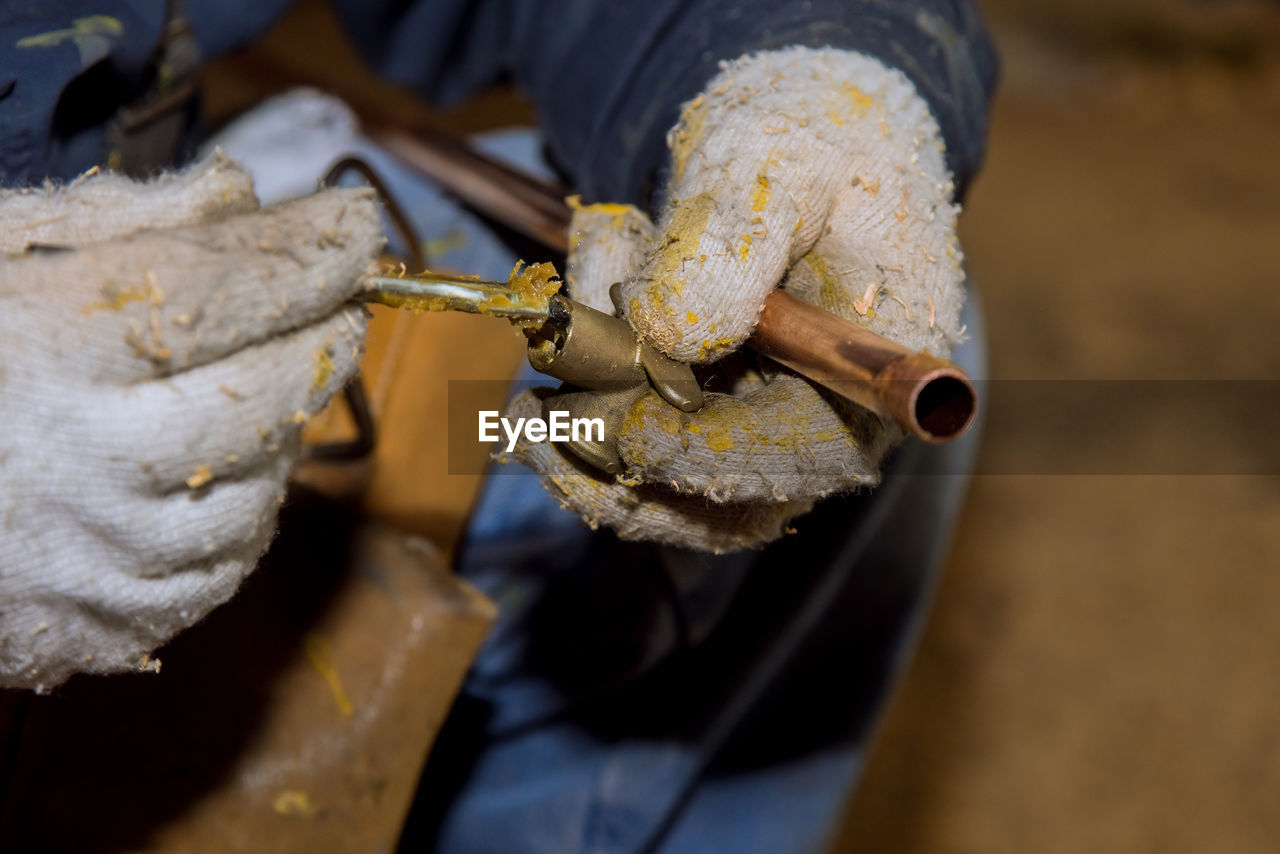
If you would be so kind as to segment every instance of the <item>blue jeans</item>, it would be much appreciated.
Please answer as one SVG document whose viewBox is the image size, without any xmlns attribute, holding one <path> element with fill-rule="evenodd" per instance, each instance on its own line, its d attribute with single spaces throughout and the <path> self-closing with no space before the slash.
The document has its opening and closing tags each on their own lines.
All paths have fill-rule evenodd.
<svg viewBox="0 0 1280 854">
<path fill-rule="evenodd" d="M 795 524 L 799 532 L 757 552 L 715 556 L 628 542 L 586 528 L 552 501 L 533 475 L 494 475 L 488 480 L 459 558 L 458 571 L 500 603 L 500 620 L 474 666 L 450 727 L 467 746 L 437 744 L 445 758 L 428 764 L 427 779 L 443 765 L 462 780 L 440 825 L 438 850 L 445 852 L 821 852 L 856 782 L 869 736 L 889 689 L 909 659 L 960 507 L 977 438 L 974 434 L 941 449 L 909 442 L 890 459 L 882 486 L 870 493 L 828 500 Z"/>
<path fill-rule="evenodd" d="M 544 492 L 536 475 L 507 467 L 489 476 L 460 552 L 457 571 L 500 604 L 500 620 L 477 660 L 448 727 L 424 778 L 452 777 L 452 789 L 427 789 L 448 805 L 439 819 L 436 849 L 442 852 L 590 852 L 596 854 L 731 852 L 816 852 L 824 850 L 859 776 L 868 740 L 889 691 L 911 656 L 961 505 L 978 441 L 978 430 L 943 448 L 910 441 L 890 458 L 882 485 L 873 492 L 828 500 L 794 525 L 799 532 L 757 552 L 714 556 L 654 545 L 621 542 L 606 531 L 591 531 Z M 981 314 L 972 304 L 963 318 L 972 337 L 954 356 L 977 379 L 985 376 Z"/>
</svg>

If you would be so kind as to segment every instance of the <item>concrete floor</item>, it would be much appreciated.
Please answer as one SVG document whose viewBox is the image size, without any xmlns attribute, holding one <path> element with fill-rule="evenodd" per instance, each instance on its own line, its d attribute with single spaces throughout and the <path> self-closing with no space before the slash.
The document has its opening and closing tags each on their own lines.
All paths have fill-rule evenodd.
<svg viewBox="0 0 1280 854">
<path fill-rule="evenodd" d="M 1177 440 L 1181 408 L 1148 436 L 1167 450 L 1134 467 L 1148 475 L 1044 474 L 1061 455 L 1084 460 L 1111 430 L 1133 429 L 1088 411 L 1030 436 L 1042 473 L 987 475 L 976 478 L 923 644 L 886 721 L 835 852 L 857 852 L 1272 852 L 1280 842 L 1280 494 L 1274 426 L 1223 421 L 1214 443 L 1231 475 L 1178 475 L 1200 450 Z M 1280 364 L 1280 163 L 1280 7 L 1274 4 L 1036 3 L 1007 0 L 986 5 L 1005 60 L 1005 79 L 995 108 L 988 162 L 964 215 L 965 247 L 989 312 L 993 376 L 1003 379 L 1274 379 Z M 997 469 L 1008 444 L 1029 442 L 1003 425 L 986 436 L 985 469 Z M 1255 385 L 1275 405 L 1280 384 Z"/>
</svg>

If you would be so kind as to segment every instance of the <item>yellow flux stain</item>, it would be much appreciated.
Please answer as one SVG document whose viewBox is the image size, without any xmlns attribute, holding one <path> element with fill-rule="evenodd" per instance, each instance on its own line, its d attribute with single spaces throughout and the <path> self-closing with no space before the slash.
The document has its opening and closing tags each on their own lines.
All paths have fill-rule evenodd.
<svg viewBox="0 0 1280 854">
<path fill-rule="evenodd" d="M 623 422 L 620 428 L 620 433 L 642 430 L 645 425 L 645 421 L 643 409 L 643 398 L 630 407 L 624 417 Z"/>
<path fill-rule="evenodd" d="M 524 261 L 518 261 L 509 275 L 508 284 L 526 301 L 545 300 L 560 290 L 561 284 L 555 266 L 550 263 L 536 263 L 526 267 Z"/>
<path fill-rule="evenodd" d="M 714 451 L 721 452 L 734 448 L 734 441 L 728 429 L 710 431 L 707 436 L 707 443 L 709 448 Z"/>
<path fill-rule="evenodd" d="M 329 354 L 326 349 L 318 349 L 314 355 L 314 368 L 312 388 L 318 390 L 326 387 L 336 369 Z"/>
<path fill-rule="evenodd" d="M 858 87 L 852 84 L 846 83 L 844 87 L 844 93 L 852 107 L 854 117 L 859 117 L 865 114 L 874 103 L 873 99 Z"/>
<path fill-rule="evenodd" d="M 683 417 L 673 415 L 665 404 L 647 399 L 642 399 L 628 411 L 624 421 L 623 431 L 642 430 L 646 424 L 645 410 L 656 419 L 658 428 L 669 435 L 677 435 L 683 430 L 692 434 L 704 434 L 707 446 L 713 451 L 721 452 L 734 448 L 734 441 L 731 431 L 734 426 L 743 427 L 730 421 L 731 417 L 722 413 L 704 412 L 702 422 L 686 423 Z"/>
<path fill-rule="evenodd" d="M 87 305 L 82 311 L 82 315 L 88 315 L 98 311 L 118 311 L 130 303 L 147 300 L 151 295 L 150 289 L 142 286 L 119 288 L 113 292 L 109 292 L 104 289 L 104 299 Z"/>
<path fill-rule="evenodd" d="M 847 81 L 841 84 L 840 91 L 842 97 L 840 103 L 828 111 L 828 118 L 839 126 L 844 126 L 844 118 L 858 119 L 865 115 L 874 103 L 874 99 L 869 96 L 858 87 Z"/>
<path fill-rule="evenodd" d="M 840 308 L 844 301 L 844 293 L 826 261 L 816 250 L 811 250 L 803 259 L 819 279 L 819 303 L 825 308 L 832 310 Z"/>
<path fill-rule="evenodd" d="M 751 210 L 756 213 L 763 211 L 769 200 L 771 193 L 771 189 L 770 182 L 765 172 L 762 172 L 757 176 L 751 199 Z"/>
<path fill-rule="evenodd" d="M 273 809 L 277 814 L 287 816 L 311 816 L 317 811 L 307 792 L 299 790 L 284 790 L 279 793 L 273 801 Z"/>
<path fill-rule="evenodd" d="M 517 262 L 509 275 L 508 286 L 517 294 L 520 301 L 525 304 L 546 307 L 551 296 L 558 292 L 563 284 L 559 277 L 554 265 L 550 263 L 536 263 L 526 267 L 523 260 Z M 536 329 L 542 322 L 536 319 L 529 320 L 512 320 L 513 324 L 522 329 Z"/>
<path fill-rule="evenodd" d="M 750 441 L 752 431 L 749 416 L 745 415 L 745 407 L 731 406 L 727 408 L 706 408 L 697 417 L 699 421 L 685 425 L 688 433 L 701 435 L 712 452 L 723 452 L 735 448 L 735 442 L 732 430 L 737 429 L 743 431 Z"/>
<path fill-rule="evenodd" d="M 734 339 L 727 336 L 723 336 L 715 339 L 704 339 L 701 343 L 697 357 L 699 361 L 705 361 L 714 355 L 718 356 L 731 350 L 734 344 Z"/>
<path fill-rule="evenodd" d="M 692 312 L 686 312 L 686 319 L 689 324 L 693 324 L 697 323 L 699 319 L 698 315 Z"/>
<path fill-rule="evenodd" d="M 680 121 L 669 137 L 668 144 L 675 161 L 675 177 L 678 182 L 683 176 L 687 164 L 703 133 L 708 107 L 704 96 L 700 95 L 685 105 L 681 114 Z"/>
<path fill-rule="evenodd" d="M 646 293 L 650 304 L 655 311 L 671 310 L 671 307 L 666 305 L 666 295 L 659 287 L 650 287 Z"/>
<path fill-rule="evenodd" d="M 819 442 L 842 441 L 854 447 L 860 446 L 850 430 L 846 427 L 841 427 L 834 430 L 819 430 L 814 434 L 814 438 Z"/>
<path fill-rule="evenodd" d="M 201 465 L 196 468 L 194 473 L 186 479 L 185 484 L 191 489 L 197 489 L 210 482 L 213 478 L 211 467 L 208 465 Z"/>
<path fill-rule="evenodd" d="M 631 205 L 620 203 L 601 202 L 584 205 L 581 200 L 581 196 L 575 194 L 564 199 L 572 211 L 588 213 L 596 213 L 613 216 L 622 216 L 632 211 L 638 211 L 638 209 Z"/>
<path fill-rule="evenodd" d="M 648 273 L 651 283 L 647 291 L 648 298 L 655 310 L 664 310 L 667 289 L 679 294 L 682 281 L 678 277 L 684 263 L 696 259 L 701 239 L 715 203 L 710 194 L 704 193 L 675 203 L 672 217 L 665 227 L 663 242 L 657 249 Z M 640 316 L 641 303 L 633 299 L 630 306 L 635 316 Z"/>
<path fill-rule="evenodd" d="M 304 638 L 304 647 L 308 660 L 326 682 L 332 694 L 341 716 L 349 717 L 354 713 L 353 705 L 345 691 L 333 659 L 331 651 L 326 641 L 319 634 L 311 633 Z"/>
<path fill-rule="evenodd" d="M 370 300 L 394 308 L 410 310 L 415 314 L 426 312 L 446 311 L 450 305 L 448 299 L 443 297 L 427 297 L 381 292 L 369 292 L 377 295 L 369 297 Z"/>
</svg>

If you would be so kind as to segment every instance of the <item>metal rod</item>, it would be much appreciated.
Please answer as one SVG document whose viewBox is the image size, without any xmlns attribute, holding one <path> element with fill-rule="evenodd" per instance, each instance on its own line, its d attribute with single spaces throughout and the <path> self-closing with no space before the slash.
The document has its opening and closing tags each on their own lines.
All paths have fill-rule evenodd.
<svg viewBox="0 0 1280 854">
<path fill-rule="evenodd" d="M 379 276 L 368 279 L 361 297 L 368 302 L 375 302 L 396 307 L 416 308 L 435 311 L 448 310 L 501 317 L 515 320 L 546 321 L 550 312 L 546 297 L 529 302 L 522 300 L 521 296 L 506 283 L 482 280 L 427 271 L 419 274 L 399 276 Z"/>
<path fill-rule="evenodd" d="M 374 129 L 367 132 L 370 139 L 407 166 L 430 178 L 463 201 L 488 216 L 562 254 L 567 253 L 567 230 L 572 214 L 564 201 L 563 189 L 525 174 L 476 151 L 463 141 L 439 131 L 419 130 L 413 134 L 397 129 Z"/>
<path fill-rule="evenodd" d="M 747 345 L 829 389 L 898 423 L 908 434 L 938 444 L 960 437 L 974 421 L 978 396 L 968 375 L 957 365 L 922 352 L 917 352 L 777 289 L 765 301 L 760 319 Z M 466 143 L 435 131 L 428 137 L 397 131 L 374 131 L 369 135 L 408 166 L 426 175 L 474 208 L 557 252 L 566 253 L 572 212 L 563 200 L 564 190 L 525 175 L 470 148 Z"/>
</svg>

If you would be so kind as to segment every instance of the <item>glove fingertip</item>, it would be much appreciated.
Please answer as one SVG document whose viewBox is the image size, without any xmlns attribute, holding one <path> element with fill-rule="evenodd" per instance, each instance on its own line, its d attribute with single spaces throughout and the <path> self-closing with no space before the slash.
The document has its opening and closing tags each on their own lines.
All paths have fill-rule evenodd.
<svg viewBox="0 0 1280 854">
<path fill-rule="evenodd" d="M 613 314 L 614 307 L 609 295 L 611 285 L 631 277 L 643 262 L 645 252 L 654 240 L 655 227 L 646 214 L 631 205 L 611 204 L 582 205 L 571 201 L 574 211 L 570 227 L 570 245 L 567 262 L 566 280 L 573 299 L 598 310 Z"/>
<path fill-rule="evenodd" d="M 663 236 L 655 242 L 639 275 L 624 284 L 623 295 L 629 321 L 645 339 L 666 354 L 683 362 L 715 362 L 740 347 L 754 327 L 766 296 L 778 285 L 789 263 L 797 221 L 793 205 L 776 205 L 769 209 L 757 208 L 730 188 L 718 187 L 672 203 L 663 217 Z"/>
</svg>

